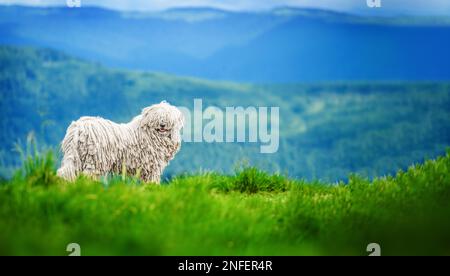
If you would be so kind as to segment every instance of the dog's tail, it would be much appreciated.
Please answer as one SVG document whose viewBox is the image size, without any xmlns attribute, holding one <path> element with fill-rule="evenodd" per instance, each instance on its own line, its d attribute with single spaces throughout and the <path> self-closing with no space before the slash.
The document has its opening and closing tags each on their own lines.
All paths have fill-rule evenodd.
<svg viewBox="0 0 450 276">
<path fill-rule="evenodd" d="M 80 165 L 81 167 L 81 162 L 79 156 L 78 150 L 79 138 L 79 130 L 77 127 L 76 122 L 72 122 L 67 131 L 62 143 L 61 148 L 63 155 L 61 166 L 57 171 L 57 175 L 67 180 L 71 181 L 75 180 L 76 177 L 81 170 Z"/>
</svg>

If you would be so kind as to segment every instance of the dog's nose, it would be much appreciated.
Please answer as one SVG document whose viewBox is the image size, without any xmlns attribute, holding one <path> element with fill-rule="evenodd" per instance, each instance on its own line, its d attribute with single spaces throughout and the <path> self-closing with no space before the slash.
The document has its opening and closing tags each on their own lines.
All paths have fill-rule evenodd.
<svg viewBox="0 0 450 276">
<path fill-rule="evenodd" d="M 160 125 L 161 128 L 164 128 L 166 125 L 162 123 Z"/>
</svg>

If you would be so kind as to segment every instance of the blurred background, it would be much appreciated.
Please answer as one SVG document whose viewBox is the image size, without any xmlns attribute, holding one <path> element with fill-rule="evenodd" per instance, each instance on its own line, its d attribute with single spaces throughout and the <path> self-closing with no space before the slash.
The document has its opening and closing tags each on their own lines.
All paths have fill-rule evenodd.
<svg viewBox="0 0 450 276">
<path fill-rule="evenodd" d="M 64 0 L 0 0 L 0 175 L 7 178 L 20 164 L 20 157 L 14 148 L 24 147 L 31 135 L 37 138 L 39 147 L 58 149 L 69 123 L 83 115 L 100 116 L 119 122 L 127 122 L 144 107 L 165 99 L 175 105 L 192 107 L 194 98 L 202 98 L 204 106 L 280 106 L 280 147 L 276 154 L 260 154 L 259 145 L 252 143 L 184 143 L 180 152 L 166 170 L 165 179 L 177 174 L 211 170 L 230 174 L 239 163 L 248 163 L 268 171 L 286 174 L 292 177 L 330 181 L 346 180 L 351 172 L 371 177 L 389 174 L 418 162 L 443 154 L 450 143 L 450 1 L 382 0 L 380 8 L 369 8 L 365 0 L 229 0 L 173 1 L 151 0 L 110 1 L 102 0 L 82 0 L 79 8 L 69 8 Z"/>
</svg>

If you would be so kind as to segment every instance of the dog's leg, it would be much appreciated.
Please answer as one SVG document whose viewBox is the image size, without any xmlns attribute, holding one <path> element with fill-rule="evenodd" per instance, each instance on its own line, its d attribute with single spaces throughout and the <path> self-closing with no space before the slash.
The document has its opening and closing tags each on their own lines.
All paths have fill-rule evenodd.
<svg viewBox="0 0 450 276">
<path fill-rule="evenodd" d="M 150 181 L 155 184 L 160 185 L 160 175 L 152 175 L 151 179 Z"/>
<path fill-rule="evenodd" d="M 97 169 L 97 165 L 98 166 L 94 155 L 87 155 L 84 162 L 83 167 L 83 171 L 82 169 L 83 174 L 84 174 L 95 179 L 97 179 L 100 177 L 101 173 L 98 167 Z"/>
<path fill-rule="evenodd" d="M 154 172 L 146 170 L 143 170 L 141 174 L 141 180 L 147 183 L 151 183 L 159 185 L 160 183 L 160 175 L 158 174 L 154 174 Z"/>
</svg>

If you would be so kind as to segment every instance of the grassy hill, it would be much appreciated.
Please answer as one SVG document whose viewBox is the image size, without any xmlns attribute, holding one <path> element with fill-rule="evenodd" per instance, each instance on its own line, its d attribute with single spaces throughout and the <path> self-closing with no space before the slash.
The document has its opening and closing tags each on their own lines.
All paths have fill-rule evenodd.
<svg viewBox="0 0 450 276">
<path fill-rule="evenodd" d="M 250 167 L 240 169 L 233 175 L 207 173 L 174 178 L 166 186 L 143 185 L 136 180 L 120 176 L 96 181 L 81 177 L 74 183 L 67 183 L 55 176 L 55 170 L 51 155 L 30 157 L 12 179 L 0 182 L 0 255 L 67 255 L 66 246 L 70 243 L 78 243 L 81 247 L 81 255 L 367 255 L 366 246 L 374 242 L 381 245 L 381 255 L 450 255 L 450 151 L 446 156 L 409 168 L 406 172 L 400 171 L 393 177 L 378 178 L 372 181 L 352 175 L 348 184 L 337 184 L 297 181 L 278 175 L 271 175 Z"/>
<path fill-rule="evenodd" d="M 395 172 L 417 162 L 443 154 L 450 143 L 450 84 L 446 82 L 387 82 L 373 83 L 363 82 L 260 85 L 240 83 L 205 81 L 201 79 L 174 76 L 165 74 L 114 69 L 73 58 L 57 51 L 35 48 L 21 48 L 0 46 L 0 175 L 10 176 L 12 170 L 20 165 L 19 155 L 14 151 L 16 142 L 23 146 L 30 132 L 36 136 L 41 148 L 51 147 L 57 148 L 70 122 L 84 115 L 100 116 L 119 122 L 128 121 L 144 107 L 165 100 L 175 105 L 192 108 L 194 98 L 202 98 L 204 108 L 213 105 L 223 109 L 227 106 L 280 106 L 280 147 L 276 154 L 259 154 L 259 145 L 246 143 L 184 143 L 180 152 L 164 173 L 166 178 L 187 172 L 214 171 L 224 173 L 232 173 L 236 164 L 247 160 L 250 164 L 269 172 L 280 172 L 296 178 L 319 179 L 332 182 L 345 179 L 350 172 L 372 177 Z"/>
</svg>

